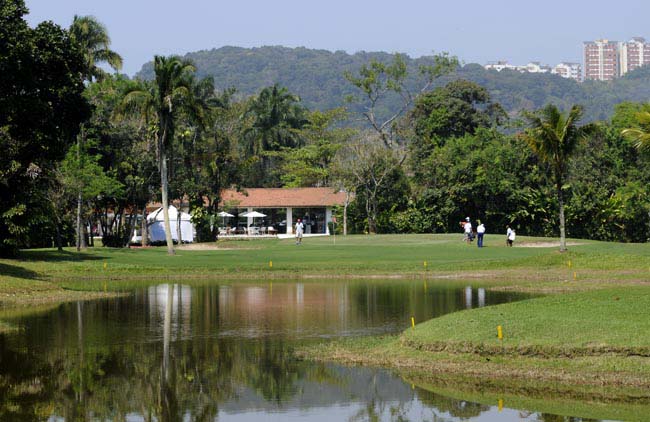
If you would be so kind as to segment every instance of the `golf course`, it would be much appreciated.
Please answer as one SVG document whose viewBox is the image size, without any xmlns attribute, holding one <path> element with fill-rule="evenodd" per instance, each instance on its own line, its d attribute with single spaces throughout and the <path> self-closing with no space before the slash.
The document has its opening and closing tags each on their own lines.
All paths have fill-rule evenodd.
<svg viewBox="0 0 650 422">
<path fill-rule="evenodd" d="M 459 234 L 447 235 L 391 235 L 308 238 L 298 247 L 290 240 L 220 241 L 214 244 L 178 247 L 176 256 L 167 256 L 164 248 L 125 249 L 97 248 L 80 253 L 68 250 L 24 250 L 15 260 L 0 260 L 0 299 L 5 308 L 22 309 L 27 306 L 116 295 L 142 286 L 169 281 L 185 284 L 250 280 L 271 282 L 349 279 L 408 280 L 425 288 L 441 284 L 479 286 L 488 290 L 526 293 L 532 295 L 528 300 L 457 312 L 427 321 L 404 321 L 404 332 L 397 336 L 347 339 L 300 350 L 301 356 L 313 359 L 384 366 L 412 372 L 421 377 L 430 376 L 478 377 L 511 384 L 531 380 L 575 386 L 624 387 L 641 391 L 650 387 L 650 277 L 650 245 L 571 240 L 568 252 L 560 253 L 552 239 L 521 237 L 513 248 L 506 247 L 501 235 L 487 236 L 484 249 L 463 243 Z M 10 330 L 12 325 L 3 324 L 1 329 Z"/>
</svg>

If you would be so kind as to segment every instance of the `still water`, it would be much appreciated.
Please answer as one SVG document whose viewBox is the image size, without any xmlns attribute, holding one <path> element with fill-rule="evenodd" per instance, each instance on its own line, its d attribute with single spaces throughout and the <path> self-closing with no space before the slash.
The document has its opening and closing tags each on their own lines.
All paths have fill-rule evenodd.
<svg viewBox="0 0 650 422">
<path fill-rule="evenodd" d="M 127 296 L 109 300 L 67 304 L 31 315 L 6 318 L 21 331 L 0 337 L 0 421 L 83 420 L 142 421 L 274 421 L 297 420 L 324 421 L 359 421 L 370 420 L 503 421 L 574 420 L 453 399 L 417 388 L 385 370 L 347 367 L 296 360 L 291 352 L 298 345 L 348 336 L 376 335 L 400 332 L 409 326 L 411 315 L 419 322 L 458 310 L 523 299 L 524 295 L 486 291 L 478 288 L 441 287 L 420 282 L 391 280 L 387 282 L 337 281 L 298 283 L 232 283 L 190 287 L 180 284 L 163 284 L 136 290 Z"/>
</svg>

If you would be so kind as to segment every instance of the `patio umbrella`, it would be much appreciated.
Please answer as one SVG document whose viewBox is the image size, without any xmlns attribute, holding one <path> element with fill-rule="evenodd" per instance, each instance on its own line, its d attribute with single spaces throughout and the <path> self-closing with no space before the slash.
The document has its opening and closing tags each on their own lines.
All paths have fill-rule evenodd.
<svg viewBox="0 0 650 422">
<path fill-rule="evenodd" d="M 256 211 L 253 211 L 245 213 L 239 215 L 241 216 L 246 217 L 258 218 L 259 217 L 266 217 L 266 215 L 262 213 Z"/>
<path fill-rule="evenodd" d="M 217 213 L 217 215 L 222 217 L 222 225 L 226 226 L 225 225 L 225 218 L 228 217 L 233 217 L 235 216 L 231 214 L 224 211 L 220 211 L 222 212 Z"/>
<path fill-rule="evenodd" d="M 240 215 L 244 217 L 250 217 L 254 218 L 259 217 L 266 217 L 266 215 L 256 211 L 253 211 L 241 214 Z"/>
</svg>

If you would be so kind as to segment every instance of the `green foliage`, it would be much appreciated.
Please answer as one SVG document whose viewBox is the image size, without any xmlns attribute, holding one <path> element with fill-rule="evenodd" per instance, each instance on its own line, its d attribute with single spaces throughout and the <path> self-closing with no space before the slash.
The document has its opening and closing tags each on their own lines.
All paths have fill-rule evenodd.
<svg viewBox="0 0 650 422">
<path fill-rule="evenodd" d="M 633 115 L 633 122 L 631 125 L 628 121 L 624 122 L 629 124 L 626 129 L 622 130 L 622 135 L 633 141 L 637 149 L 641 151 L 648 152 L 650 151 L 650 104 L 643 104 L 639 106 L 639 109 Z"/>
<path fill-rule="evenodd" d="M 282 160 L 276 171 L 283 185 L 287 187 L 312 187 L 328 186 L 332 185 L 331 169 L 334 158 L 338 150 L 353 137 L 354 130 L 335 126 L 346 120 L 347 116 L 343 109 L 335 109 L 324 112 L 314 111 L 308 114 L 308 122 L 299 133 L 305 142 L 305 146 L 298 148 L 285 148 L 275 155 Z"/>
<path fill-rule="evenodd" d="M 107 30 L 104 25 L 91 16 L 79 16 L 75 15 L 72 23 L 69 29 L 70 35 L 72 39 L 83 54 L 86 67 L 84 74 L 85 79 L 91 81 L 95 78 L 102 78 L 106 76 L 105 72 L 97 66 L 100 63 L 105 62 L 111 67 L 116 70 L 120 70 L 122 66 L 122 60 L 121 56 L 109 48 L 111 43 Z"/>
<path fill-rule="evenodd" d="M 42 23 L 31 29 L 22 17 L 27 11 L 22 0 L 5 0 L 0 2 L 0 104 L 0 149 L 2 153 L 0 164 L 0 255 L 14 252 L 18 246 L 23 245 L 32 224 L 37 224 L 50 213 L 45 203 L 45 193 L 56 161 L 62 159 L 77 133 L 80 124 L 89 114 L 88 103 L 82 98 L 84 64 L 83 59 L 67 32 L 50 22 Z"/>
</svg>

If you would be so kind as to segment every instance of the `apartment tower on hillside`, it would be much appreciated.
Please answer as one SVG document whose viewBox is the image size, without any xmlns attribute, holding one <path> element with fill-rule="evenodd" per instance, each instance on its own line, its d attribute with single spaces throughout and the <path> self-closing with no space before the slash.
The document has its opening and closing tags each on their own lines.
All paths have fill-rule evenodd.
<svg viewBox="0 0 650 422">
<path fill-rule="evenodd" d="M 585 80 L 596 80 L 605 81 L 614 79 L 619 76 L 619 42 L 602 39 L 600 40 L 584 42 L 584 60 Z"/>
<path fill-rule="evenodd" d="M 604 81 L 611 80 L 624 75 L 628 72 L 650 63 L 650 44 L 643 38 L 639 37 L 635 37 L 626 42 L 617 42 L 604 39 L 600 40 L 584 42 L 584 58 L 585 80 L 597 80 Z"/>
<path fill-rule="evenodd" d="M 628 72 L 650 63 L 650 45 L 643 37 L 634 37 L 629 41 L 620 45 L 620 72 L 621 76 Z"/>
</svg>

